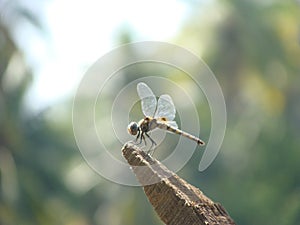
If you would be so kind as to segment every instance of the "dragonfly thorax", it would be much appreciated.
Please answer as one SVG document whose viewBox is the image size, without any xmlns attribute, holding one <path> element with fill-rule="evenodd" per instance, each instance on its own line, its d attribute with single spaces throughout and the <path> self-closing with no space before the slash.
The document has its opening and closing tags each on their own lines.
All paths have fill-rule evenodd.
<svg viewBox="0 0 300 225">
<path fill-rule="evenodd" d="M 148 118 L 150 117 L 145 117 L 144 119 L 140 120 L 138 125 L 141 131 L 143 132 L 147 132 L 151 130 L 150 127 L 150 123 L 152 119 Z"/>
</svg>

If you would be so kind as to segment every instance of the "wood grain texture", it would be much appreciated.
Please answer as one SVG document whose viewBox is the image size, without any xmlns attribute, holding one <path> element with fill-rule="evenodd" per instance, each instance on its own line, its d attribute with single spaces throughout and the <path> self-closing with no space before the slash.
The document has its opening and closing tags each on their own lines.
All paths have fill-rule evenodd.
<svg viewBox="0 0 300 225">
<path fill-rule="evenodd" d="M 132 143 L 127 142 L 122 149 L 123 155 L 130 165 L 138 180 L 141 184 L 148 199 L 163 222 L 168 225 L 188 225 L 192 224 L 215 225 L 234 225 L 235 223 L 231 218 L 222 205 L 215 203 L 207 197 L 197 188 L 187 182 L 168 169 L 158 161 L 147 154 Z"/>
</svg>

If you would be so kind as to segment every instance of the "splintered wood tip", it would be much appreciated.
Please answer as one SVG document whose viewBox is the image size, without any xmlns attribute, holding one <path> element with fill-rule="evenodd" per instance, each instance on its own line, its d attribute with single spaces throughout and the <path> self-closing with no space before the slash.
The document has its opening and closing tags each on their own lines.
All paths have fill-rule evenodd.
<svg viewBox="0 0 300 225">
<path fill-rule="evenodd" d="M 235 223 L 228 214 L 223 206 L 218 203 L 215 203 L 207 197 L 197 188 L 190 184 L 168 169 L 157 160 L 153 158 L 137 146 L 130 142 L 127 142 L 122 149 L 123 155 L 128 162 L 137 178 L 143 187 L 144 191 L 157 214 L 164 223 L 170 225 L 176 225 L 205 224 L 234 225 Z"/>
</svg>

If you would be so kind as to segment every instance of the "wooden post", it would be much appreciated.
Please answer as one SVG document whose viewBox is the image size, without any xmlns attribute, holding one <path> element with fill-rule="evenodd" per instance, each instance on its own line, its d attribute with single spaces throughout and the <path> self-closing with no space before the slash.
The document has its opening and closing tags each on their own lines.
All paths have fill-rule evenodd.
<svg viewBox="0 0 300 225">
<path fill-rule="evenodd" d="M 219 203 L 215 203 L 207 197 L 197 188 L 187 182 L 168 169 L 158 161 L 147 154 L 132 143 L 128 142 L 123 146 L 122 151 L 123 155 L 128 162 L 140 183 L 143 187 L 144 191 L 159 217 L 166 225 L 189 225 L 194 224 L 213 225 L 234 225 L 235 223 L 231 218 L 223 207 Z"/>
</svg>

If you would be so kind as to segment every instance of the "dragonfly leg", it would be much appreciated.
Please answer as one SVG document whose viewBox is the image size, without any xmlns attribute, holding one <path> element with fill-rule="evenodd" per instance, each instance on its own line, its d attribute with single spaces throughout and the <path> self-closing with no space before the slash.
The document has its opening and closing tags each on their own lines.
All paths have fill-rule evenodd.
<svg viewBox="0 0 300 225">
<path fill-rule="evenodd" d="M 141 139 L 141 143 L 143 138 L 145 145 L 146 146 L 147 145 L 146 140 L 144 134 L 147 134 L 144 132 L 142 132 Z"/>
<path fill-rule="evenodd" d="M 151 138 L 149 134 L 145 132 L 145 134 L 151 141 L 151 146 L 147 152 L 148 153 L 152 152 L 151 154 L 151 156 L 154 152 L 153 146 L 156 146 L 157 145 L 155 141 Z"/>
<path fill-rule="evenodd" d="M 145 141 L 145 145 L 146 143 L 144 135 L 144 132 L 143 132 L 139 130 L 137 136 L 135 140 L 135 142 L 137 145 L 141 145 L 143 140 Z"/>
<path fill-rule="evenodd" d="M 145 135 L 144 137 L 145 132 L 141 131 L 141 133 L 139 130 L 136 140 L 136 143 L 139 138 L 140 140 L 138 144 L 139 146 L 141 144 L 144 139 L 145 145 L 146 145 Z"/>
<path fill-rule="evenodd" d="M 136 138 L 136 142 L 137 142 L 140 136 L 140 130 L 138 130 L 138 134 Z"/>
<path fill-rule="evenodd" d="M 152 143 L 151 148 L 152 146 L 153 145 L 157 145 L 155 141 L 153 140 L 149 134 L 145 132 L 145 135 L 150 139 Z"/>
</svg>

